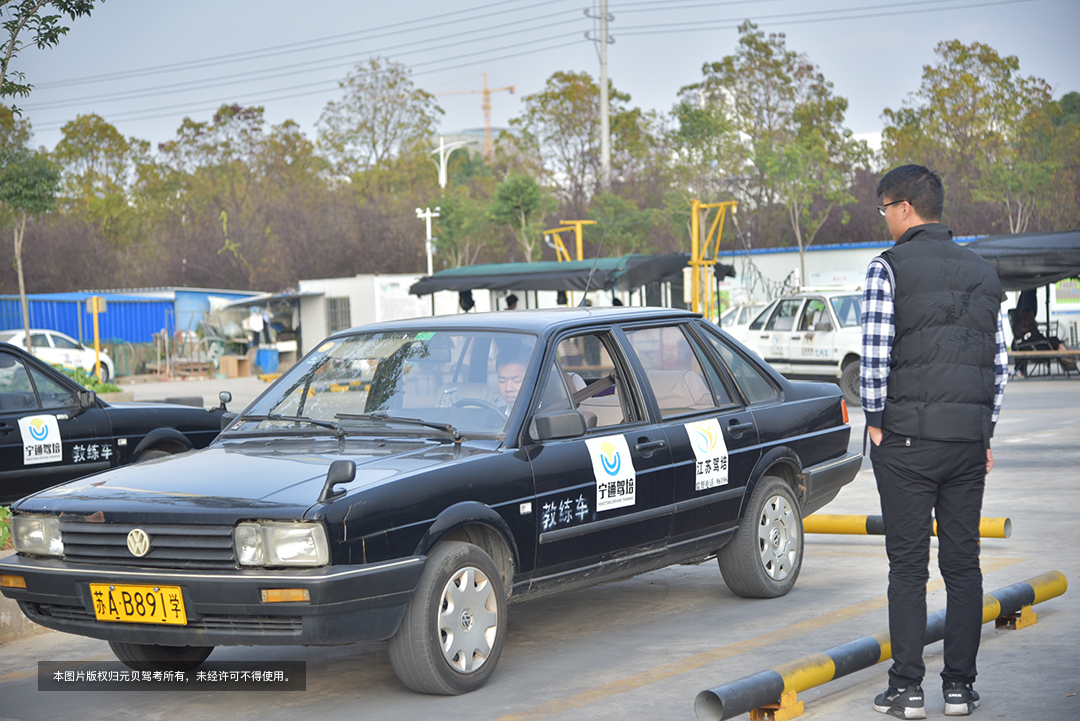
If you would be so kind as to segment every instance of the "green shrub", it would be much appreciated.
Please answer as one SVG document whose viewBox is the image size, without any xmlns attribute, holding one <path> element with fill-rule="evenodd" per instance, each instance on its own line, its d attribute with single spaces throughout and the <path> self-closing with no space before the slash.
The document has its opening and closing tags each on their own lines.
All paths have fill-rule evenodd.
<svg viewBox="0 0 1080 721">
<path fill-rule="evenodd" d="M 11 513 L 9 508 L 5 506 L 0 506 L 0 550 L 6 550 L 11 547 L 11 538 L 10 523 Z"/>
<path fill-rule="evenodd" d="M 71 369 L 55 366 L 62 372 L 87 389 L 100 393 L 121 392 L 121 388 L 111 383 L 99 383 L 96 375 L 81 368 Z"/>
</svg>

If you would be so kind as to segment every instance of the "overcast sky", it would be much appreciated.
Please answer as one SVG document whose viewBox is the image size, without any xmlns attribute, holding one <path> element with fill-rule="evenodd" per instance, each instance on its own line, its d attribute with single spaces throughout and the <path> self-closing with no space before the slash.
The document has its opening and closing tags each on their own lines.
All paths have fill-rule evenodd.
<svg viewBox="0 0 1080 721">
<path fill-rule="evenodd" d="M 513 85 L 517 94 L 493 93 L 493 123 L 500 127 L 520 112 L 522 96 L 539 91 L 548 77 L 557 70 L 600 72 L 596 47 L 583 36 L 595 26 L 583 11 L 596 11 L 595 0 L 412 0 L 393 2 L 366 0 L 107 0 L 88 18 L 78 19 L 56 49 L 25 48 L 13 64 L 36 88 L 31 96 L 18 102 L 35 128 L 35 144 L 53 148 L 63 124 L 81 114 L 97 113 L 125 134 L 158 143 L 172 139 L 184 116 L 207 121 L 222 102 L 265 106 L 269 123 L 295 120 L 312 140 L 324 104 L 341 96 L 336 84 L 355 63 L 377 54 L 408 64 L 417 85 L 432 93 L 481 89 L 485 71 L 492 89 Z M 1080 0 L 772 0 L 736 1 L 676 0 L 636 2 L 609 1 L 610 25 L 609 75 L 617 88 L 632 95 L 631 105 L 668 112 L 680 87 L 701 79 L 701 65 L 735 52 L 738 24 L 749 17 L 767 32 L 785 32 L 789 49 L 806 53 L 849 102 L 846 124 L 856 134 L 879 133 L 883 108 L 897 108 L 920 83 L 924 65 L 935 63 L 933 49 L 940 40 L 980 41 L 1020 60 L 1020 73 L 1048 80 L 1056 97 L 1080 89 Z M 438 96 L 445 113 L 441 127 L 446 133 L 483 126 L 480 94 Z"/>
</svg>

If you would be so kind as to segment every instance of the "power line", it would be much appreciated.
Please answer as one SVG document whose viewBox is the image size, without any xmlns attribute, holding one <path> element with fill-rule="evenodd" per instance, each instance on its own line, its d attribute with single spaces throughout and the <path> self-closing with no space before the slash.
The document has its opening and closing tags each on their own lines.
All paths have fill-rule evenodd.
<svg viewBox="0 0 1080 721">
<path fill-rule="evenodd" d="M 187 103 L 145 110 L 116 113 L 110 116 L 114 120 L 120 120 L 129 122 L 156 119 L 176 115 L 175 111 L 185 109 L 187 114 L 194 114 L 198 112 L 211 112 L 217 110 L 222 103 L 234 102 L 238 99 L 234 95 L 215 100 L 197 101 L 205 104 L 194 109 L 191 103 Z M 544 47 L 461 63 L 457 65 L 441 67 L 424 71 L 412 73 L 414 77 L 472 66 L 581 44 L 587 41 L 577 36 L 574 40 L 550 45 Z M 258 100 L 242 104 L 247 106 L 311 96 L 327 92 L 331 88 L 319 89 L 311 89 L 310 84 L 292 87 L 296 88 L 305 87 L 309 90 L 279 96 L 265 97 Z M 49 131 L 62 128 L 68 120 L 41 124 L 34 129 Z M 427 65 L 443 61 L 430 61 L 422 64 Z M 517 43 L 507 47 L 520 47 L 521 43 Z M 145 112 L 155 113 L 150 115 L 138 115 Z M 471 53 L 460 57 L 467 57 L 478 53 Z M 325 81 L 330 84 L 338 81 Z"/>
<path fill-rule="evenodd" d="M 1032 2 L 1036 0 L 999 0 L 995 2 L 984 2 L 962 5 L 916 9 L 910 8 L 919 5 L 949 3 L 957 0 L 923 0 L 923 2 L 912 2 L 899 9 L 893 4 L 854 8 L 794 13 L 786 13 L 748 18 L 756 24 L 773 25 L 782 21 L 786 24 L 800 24 L 872 18 L 899 15 L 910 15 Z M 690 21 L 674 23 L 627 26 L 620 28 L 619 35 L 628 36 L 675 32 L 687 32 L 737 28 L 745 19 L 719 19 L 715 20 Z M 867 13 L 837 17 L 821 17 L 822 15 L 852 12 L 858 12 L 880 8 L 881 12 Z"/>
<path fill-rule="evenodd" d="M 914 8 L 918 5 L 939 5 L 959 0 L 924 0 L 910 3 L 900 10 L 894 5 L 880 5 L 867 8 L 854 8 L 775 14 L 749 19 L 766 25 L 818 23 L 891 16 L 901 14 L 910 15 L 1032 2 L 1034 0 L 1001 0 L 935 7 Z M 619 35 L 645 35 L 727 29 L 733 29 L 743 21 L 727 20 L 698 21 L 660 25 L 653 24 L 624 27 L 619 30 Z M 221 103 L 237 101 L 237 93 L 228 98 L 117 113 L 111 118 L 128 121 L 149 120 L 173 115 L 175 110 L 185 109 L 187 113 L 216 110 Z M 581 43 L 581 39 L 493 57 L 483 57 L 450 66 L 444 66 L 413 73 L 413 76 L 423 76 L 525 55 L 536 54 Z M 444 63 L 529 44 L 568 37 L 564 34 L 454 56 L 411 64 L 412 68 Z M 256 98 L 246 104 L 253 105 L 321 94 L 327 92 L 330 88 L 313 89 L 310 83 L 276 90 L 305 89 L 300 92 Z M 626 4 L 635 7 L 652 6 L 658 9 L 676 9 L 661 3 L 640 2 Z M 55 130 L 61 128 L 67 121 L 38 125 L 39 130 Z M 837 13 L 858 13 L 868 9 L 877 9 L 881 11 L 836 17 Z M 720 6 L 743 4 L 730 2 L 704 3 L 699 5 Z M 538 3 L 515 9 L 519 11 L 550 3 Z M 320 85 L 330 85 L 338 81 L 321 81 Z M 396 23 L 382 28 L 393 27 L 402 23 Z M 491 6 L 486 4 L 472 10 Z M 694 6 L 679 6 L 690 9 Z"/>
<path fill-rule="evenodd" d="M 316 49 L 328 45 L 341 44 L 358 40 L 368 40 L 400 34 L 396 32 L 382 32 L 397 27 L 407 27 L 410 32 L 444 26 L 449 23 L 436 23 L 424 26 L 415 26 L 416 21 L 405 21 L 327 37 L 269 46 L 254 50 L 210 57 L 131 70 L 127 70 L 37 84 L 35 90 L 47 90 L 73 85 L 143 77 L 166 72 L 197 69 L 202 67 L 220 65 L 223 59 L 233 62 L 280 56 L 282 52 L 291 53 Z M 449 24 L 475 21 L 478 17 L 462 17 L 460 12 L 443 13 L 422 18 L 420 22 L 426 22 L 445 17 L 456 16 Z M 483 14 L 479 17 L 518 12 L 552 4 L 550 0 L 545 2 L 537 2 L 517 8 L 513 8 Z M 478 5 L 462 12 L 472 12 L 502 5 L 504 1 Z M 354 40 L 340 40 L 351 36 Z"/>
<path fill-rule="evenodd" d="M 112 102 L 129 99 L 135 99 L 173 93 L 178 90 L 198 90 L 227 85 L 233 80 L 246 77 L 256 80 L 281 77 L 351 66 L 357 62 L 357 54 L 348 54 L 325 59 L 212 78 L 207 80 L 189 81 L 160 86 L 152 89 L 125 91 L 64 99 L 60 101 L 31 104 L 24 107 L 28 112 L 56 109 L 75 106 L 94 101 Z M 390 51 L 425 45 L 434 40 L 451 39 L 455 41 L 436 46 L 426 46 L 415 50 L 399 53 L 405 55 L 441 50 L 462 45 L 460 33 L 421 41 L 414 41 L 380 48 L 363 53 L 364 58 Z M 527 30 L 531 32 L 568 24 L 582 24 L 585 19 L 580 17 L 532 27 Z M 506 37 L 506 33 L 499 33 L 472 39 L 469 42 L 479 42 Z M 548 37 L 535 40 L 519 41 L 518 45 L 542 42 L 552 39 Z M 497 29 L 508 25 L 514 25 L 521 21 L 479 29 L 481 30 Z M 319 67 L 299 69 L 308 65 L 319 65 Z M 348 62 L 334 62 L 347 58 Z M 334 80 L 321 82 L 338 82 Z"/>
</svg>

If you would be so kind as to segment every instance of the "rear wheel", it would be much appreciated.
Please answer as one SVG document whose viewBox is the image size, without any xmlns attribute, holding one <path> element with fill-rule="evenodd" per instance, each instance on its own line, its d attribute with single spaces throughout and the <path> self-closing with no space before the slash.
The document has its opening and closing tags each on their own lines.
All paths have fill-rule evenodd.
<svg viewBox="0 0 1080 721">
<path fill-rule="evenodd" d="M 151 448 L 143 451 L 134 459 L 134 463 L 139 463 L 160 458 L 164 458 L 173 455 L 166 450 L 155 449 Z"/>
<path fill-rule="evenodd" d="M 189 671 L 202 664 L 215 648 L 211 647 L 167 646 L 125 643 L 109 641 L 109 645 L 117 659 L 130 668 L 141 671 Z"/>
<path fill-rule="evenodd" d="M 839 384 L 842 390 L 845 400 L 850 406 L 857 407 L 861 407 L 860 368 L 860 363 L 857 359 L 847 363 L 843 368 Z"/>
<path fill-rule="evenodd" d="M 770 598 L 785 595 L 793 587 L 800 572 L 803 553 L 803 534 L 801 512 L 789 485 L 779 477 L 765 476 L 760 479 L 752 495 L 745 515 L 733 539 L 717 553 L 717 558 L 724 581 L 731 591 L 740 596 L 751 598 Z"/>
<path fill-rule="evenodd" d="M 404 685 L 417 692 L 444 695 L 457 695 L 475 690 L 482 686 L 493 672 L 501 654 L 506 632 L 506 598 L 500 574 L 491 558 L 477 546 L 460 542 L 445 542 L 437 545 L 429 555 L 425 569 L 408 605 L 399 630 L 389 642 L 390 660 L 397 675 Z"/>
</svg>

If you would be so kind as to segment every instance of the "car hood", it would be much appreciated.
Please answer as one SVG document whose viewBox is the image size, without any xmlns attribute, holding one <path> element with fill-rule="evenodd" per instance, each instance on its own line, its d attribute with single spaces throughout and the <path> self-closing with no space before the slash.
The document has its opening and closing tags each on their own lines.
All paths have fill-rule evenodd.
<svg viewBox="0 0 1080 721">
<path fill-rule="evenodd" d="M 161 502 L 179 510 L 214 512 L 245 507 L 265 509 L 306 508 L 314 505 L 321 492 L 331 462 L 350 459 L 358 466 L 354 481 L 336 487 L 352 492 L 441 465 L 495 452 L 500 444 L 494 441 L 465 442 L 459 446 L 427 440 L 346 440 L 343 450 L 335 439 L 301 439 L 276 437 L 220 442 L 209 448 L 119 468 L 85 477 L 40 492 L 19 503 L 20 510 L 76 511 L 91 507 L 97 508 Z"/>
</svg>

